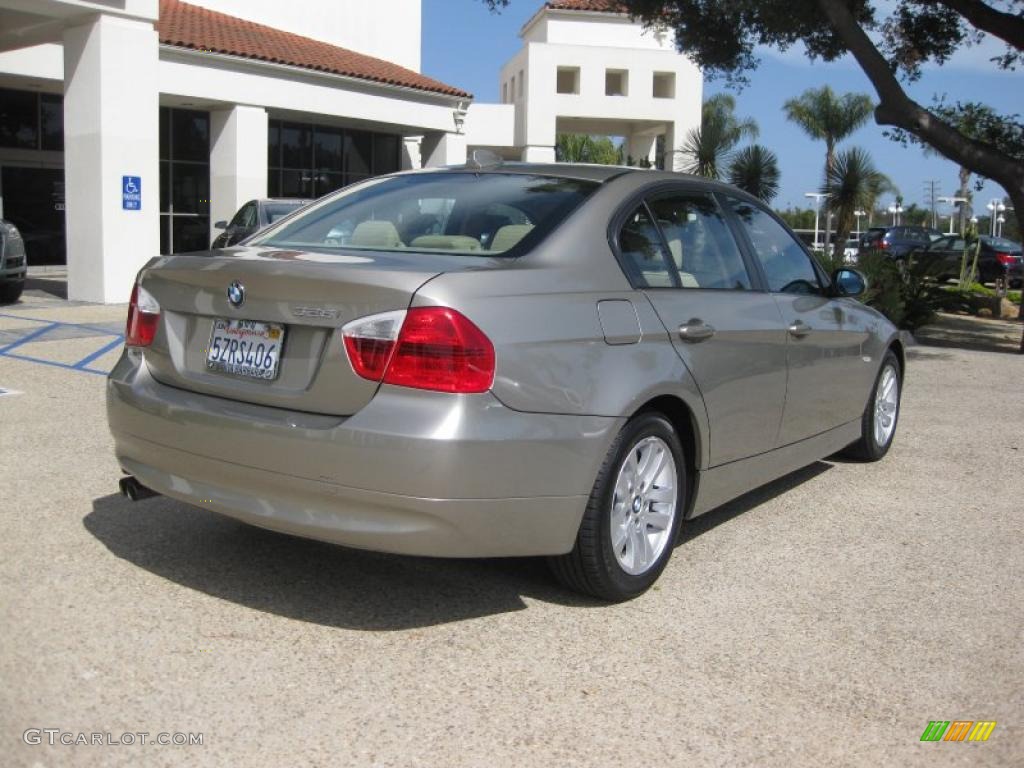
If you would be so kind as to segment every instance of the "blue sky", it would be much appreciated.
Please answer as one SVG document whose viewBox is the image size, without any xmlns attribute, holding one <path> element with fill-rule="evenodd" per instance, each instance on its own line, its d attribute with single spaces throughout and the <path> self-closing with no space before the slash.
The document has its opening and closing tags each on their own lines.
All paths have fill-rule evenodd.
<svg viewBox="0 0 1024 768">
<path fill-rule="evenodd" d="M 864 74 L 849 60 L 830 64 L 811 63 L 794 51 L 783 54 L 765 51 L 760 68 L 752 74 L 750 84 L 742 91 L 730 91 L 736 96 L 739 115 L 755 117 L 761 129 L 760 141 L 778 154 L 782 174 L 780 195 L 773 204 L 781 208 L 806 206 L 803 193 L 818 189 L 824 158 L 824 143 L 814 142 L 783 117 L 782 103 L 807 88 L 830 84 L 837 92 L 860 91 L 874 95 Z M 519 29 L 541 5 L 540 0 L 512 0 L 511 6 L 499 15 L 490 13 L 480 0 L 423 0 L 422 72 L 472 92 L 477 101 L 498 102 L 498 77 L 501 65 L 520 48 Z M 951 100 L 978 100 L 991 104 L 1004 113 L 1024 113 L 1024 72 L 998 73 L 985 59 L 998 49 L 979 48 L 967 51 L 946 67 L 929 69 L 918 83 L 908 86 L 911 97 L 928 106 L 935 94 L 945 94 Z M 895 181 L 907 203 L 924 204 L 926 180 L 939 180 L 939 195 L 953 195 L 958 185 L 957 166 L 943 159 L 926 157 L 918 148 L 903 148 L 882 136 L 882 129 L 870 121 L 842 146 L 861 146 L 870 152 L 877 166 Z M 975 198 L 976 208 L 1004 192 L 991 182 Z M 728 89 L 722 82 L 705 82 L 705 95 Z"/>
</svg>

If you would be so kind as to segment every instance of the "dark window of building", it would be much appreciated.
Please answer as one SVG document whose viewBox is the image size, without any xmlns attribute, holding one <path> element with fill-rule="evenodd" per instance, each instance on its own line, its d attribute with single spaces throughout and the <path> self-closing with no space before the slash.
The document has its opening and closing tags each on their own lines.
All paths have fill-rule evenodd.
<svg viewBox="0 0 1024 768">
<path fill-rule="evenodd" d="M 41 148 L 45 150 L 62 151 L 64 147 L 63 106 L 62 96 L 43 93 L 40 97 L 40 122 Z"/>
<path fill-rule="evenodd" d="M 21 149 L 39 149 L 39 93 L 4 89 L 0 89 L 0 146 Z"/>
<path fill-rule="evenodd" d="M 165 254 L 207 249 L 210 243 L 209 222 L 210 207 L 209 202 L 210 187 L 209 166 L 210 122 L 208 112 L 160 107 L 160 175 L 161 253 Z"/>
<path fill-rule="evenodd" d="M 268 194 L 272 197 L 317 198 L 349 184 L 377 175 L 395 172 L 401 168 L 400 157 L 401 139 L 398 135 L 349 130 L 336 127 L 270 120 L 268 136 Z"/>
</svg>

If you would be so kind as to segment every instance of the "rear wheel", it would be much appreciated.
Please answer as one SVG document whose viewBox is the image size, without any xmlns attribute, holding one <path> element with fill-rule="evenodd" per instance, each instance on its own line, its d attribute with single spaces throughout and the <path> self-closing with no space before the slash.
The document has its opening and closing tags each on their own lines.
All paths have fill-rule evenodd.
<svg viewBox="0 0 1024 768">
<path fill-rule="evenodd" d="M 867 461 L 878 461 L 886 455 L 894 437 L 899 415 L 901 392 L 901 376 L 899 362 L 893 350 L 887 350 L 869 401 L 862 416 L 862 434 L 860 439 L 845 449 L 844 454 L 852 458 Z"/>
<path fill-rule="evenodd" d="M 0 283 L 0 304 L 5 304 L 14 303 L 18 301 L 23 291 L 24 285 L 24 281 L 19 280 L 15 282 L 10 282 Z"/>
<path fill-rule="evenodd" d="M 669 421 L 660 413 L 648 412 L 639 415 L 625 425 L 613 444 L 596 480 L 572 552 L 548 560 L 556 577 L 569 588 L 610 601 L 628 600 L 644 592 L 657 580 L 669 560 L 680 527 L 687 480 L 686 465 L 679 437 Z"/>
</svg>

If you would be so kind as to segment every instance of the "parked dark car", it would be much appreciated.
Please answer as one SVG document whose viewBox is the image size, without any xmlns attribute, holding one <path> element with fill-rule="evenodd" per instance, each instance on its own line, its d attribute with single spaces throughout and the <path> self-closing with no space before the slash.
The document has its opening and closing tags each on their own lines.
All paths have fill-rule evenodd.
<svg viewBox="0 0 1024 768">
<path fill-rule="evenodd" d="M 13 303 L 19 299 L 22 293 L 27 271 L 27 263 L 24 243 L 17 227 L 8 221 L 0 220 L 0 304 Z"/>
<path fill-rule="evenodd" d="M 980 236 L 981 247 L 978 254 L 978 281 L 982 283 L 993 283 L 1000 279 L 1007 279 L 1010 287 L 1016 288 L 1021 286 L 1023 269 L 1021 244 L 1006 239 L 988 236 Z M 915 254 L 927 268 L 927 272 L 934 275 L 942 282 L 959 278 L 963 255 L 966 245 L 964 238 L 958 235 L 947 235 L 933 242 Z"/>
<path fill-rule="evenodd" d="M 882 251 L 897 259 L 904 258 L 913 251 L 925 248 L 934 240 L 942 235 L 936 230 L 925 227 L 900 225 L 889 227 L 873 227 L 864 232 L 860 241 L 860 254 L 871 251 Z"/>
<path fill-rule="evenodd" d="M 211 248 L 223 248 L 237 243 L 249 236 L 311 202 L 307 199 L 281 199 L 264 199 L 252 200 L 243 205 L 229 222 L 219 221 L 214 224 L 214 228 L 225 230 L 213 240 Z"/>
</svg>

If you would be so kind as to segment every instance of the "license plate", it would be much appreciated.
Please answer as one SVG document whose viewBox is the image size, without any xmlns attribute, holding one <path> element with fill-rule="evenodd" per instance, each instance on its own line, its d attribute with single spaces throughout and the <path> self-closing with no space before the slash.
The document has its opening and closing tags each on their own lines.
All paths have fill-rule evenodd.
<svg viewBox="0 0 1024 768">
<path fill-rule="evenodd" d="M 207 353 L 207 369 L 235 375 L 267 380 L 275 380 L 278 374 L 281 353 L 284 337 L 284 327 L 280 324 L 243 320 L 215 318 Z"/>
</svg>

